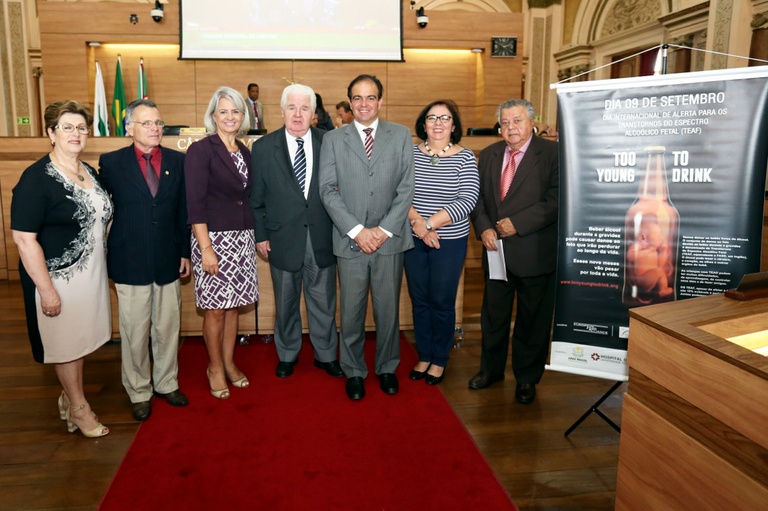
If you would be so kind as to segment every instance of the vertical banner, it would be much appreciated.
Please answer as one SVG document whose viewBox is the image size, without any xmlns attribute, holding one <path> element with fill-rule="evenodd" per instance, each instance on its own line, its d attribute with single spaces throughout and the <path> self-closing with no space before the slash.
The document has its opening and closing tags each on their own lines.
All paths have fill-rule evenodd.
<svg viewBox="0 0 768 511">
<path fill-rule="evenodd" d="M 120 54 L 118 56 L 114 87 L 112 106 L 112 116 L 115 127 L 115 136 L 125 136 L 124 121 L 126 104 L 122 70 Z"/>
<path fill-rule="evenodd" d="M 718 293 L 737 286 L 743 275 L 759 271 L 768 143 L 768 68 L 753 67 L 736 69 L 557 85 L 559 114 L 561 195 L 557 301 L 549 369 L 618 380 L 627 380 L 626 354 L 630 308 Z"/>
<path fill-rule="evenodd" d="M 102 73 L 98 60 L 95 63 L 95 81 L 94 104 L 94 136 L 109 136 L 109 117 L 104 82 Z"/>
</svg>

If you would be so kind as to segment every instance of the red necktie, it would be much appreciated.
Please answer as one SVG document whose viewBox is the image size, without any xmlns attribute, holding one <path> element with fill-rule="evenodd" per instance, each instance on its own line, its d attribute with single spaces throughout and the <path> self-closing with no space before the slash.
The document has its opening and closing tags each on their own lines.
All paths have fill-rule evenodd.
<svg viewBox="0 0 768 511">
<path fill-rule="evenodd" d="M 508 162 L 502 173 L 501 180 L 501 198 L 503 201 L 507 194 L 516 173 L 516 166 L 515 157 L 520 151 L 512 148 L 510 151 Z"/>
</svg>

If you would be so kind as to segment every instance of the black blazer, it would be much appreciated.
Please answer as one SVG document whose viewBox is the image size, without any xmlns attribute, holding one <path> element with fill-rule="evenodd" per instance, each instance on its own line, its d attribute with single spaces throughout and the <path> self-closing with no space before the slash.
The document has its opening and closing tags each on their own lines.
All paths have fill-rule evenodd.
<svg viewBox="0 0 768 511">
<path fill-rule="evenodd" d="M 155 197 L 151 195 L 136 157 L 134 145 L 102 155 L 99 160 L 99 180 L 107 192 L 111 194 L 114 205 L 114 217 L 107 243 L 107 261 L 109 275 L 115 283 L 132 285 L 167 284 L 178 280 L 181 258 L 190 258 L 190 233 L 187 224 L 183 153 L 162 147 L 162 165 L 158 191 Z"/>
<path fill-rule="evenodd" d="M 303 265 L 307 232 L 308 228 L 318 267 L 328 267 L 336 262 L 333 252 L 332 231 L 333 225 L 320 199 L 318 186 L 321 142 L 324 132 L 316 128 L 311 128 L 312 138 L 313 171 L 309 186 L 308 199 L 304 197 L 294 173 L 286 139 L 284 127 L 257 140 L 252 147 L 252 167 L 254 175 L 254 185 L 250 200 L 255 220 L 255 236 L 257 242 L 269 241 L 271 249 L 269 256 L 270 264 L 283 271 L 298 271 Z"/>
<path fill-rule="evenodd" d="M 487 147 L 479 154 L 480 197 L 471 217 L 478 239 L 486 229 L 494 229 L 497 221 L 503 218 L 510 218 L 518 233 L 503 239 L 505 259 L 508 271 L 519 277 L 532 277 L 556 271 L 558 232 L 557 226 L 559 199 L 559 156 L 557 143 L 534 135 L 518 167 L 514 179 L 504 200 L 500 200 L 500 182 L 506 144 L 503 140 Z M 487 255 L 483 249 L 483 265 L 487 270 Z"/>
</svg>

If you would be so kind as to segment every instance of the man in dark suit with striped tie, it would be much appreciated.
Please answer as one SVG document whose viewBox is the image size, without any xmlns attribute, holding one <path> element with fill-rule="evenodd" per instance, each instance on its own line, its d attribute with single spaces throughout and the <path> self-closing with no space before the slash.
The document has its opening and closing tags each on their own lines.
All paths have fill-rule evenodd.
<svg viewBox="0 0 768 511">
<path fill-rule="evenodd" d="M 101 155 L 99 178 L 107 192 L 111 194 L 115 209 L 113 222 L 108 239 L 107 270 L 117 290 L 122 353 L 122 382 L 132 402 L 132 415 L 141 422 L 150 416 L 152 394 L 163 398 L 173 406 L 187 406 L 188 400 L 179 389 L 177 356 L 179 340 L 181 297 L 180 278 L 190 275 L 190 233 L 188 227 L 182 153 L 161 146 L 163 124 L 157 107 L 151 100 L 141 99 L 127 105 L 125 120 L 127 133 L 133 138 L 133 144 L 125 148 Z M 149 339 L 151 335 L 152 365 L 149 354 Z"/>
<path fill-rule="evenodd" d="M 282 93 L 281 107 L 285 126 L 259 139 L 252 145 L 252 166 L 254 178 L 251 200 L 255 218 L 255 237 L 259 255 L 269 261 L 275 300 L 275 343 L 279 361 L 276 368 L 276 376 L 283 378 L 291 375 L 298 358 L 302 340 L 302 323 L 300 311 L 301 290 L 303 285 L 310 339 L 314 352 L 314 365 L 336 378 L 344 375 L 337 359 L 338 341 L 335 317 L 336 311 L 336 259 L 333 253 L 331 221 L 321 202 L 318 188 L 320 147 L 324 131 L 309 126 L 316 107 L 315 93 L 309 86 L 292 83 Z"/>
</svg>

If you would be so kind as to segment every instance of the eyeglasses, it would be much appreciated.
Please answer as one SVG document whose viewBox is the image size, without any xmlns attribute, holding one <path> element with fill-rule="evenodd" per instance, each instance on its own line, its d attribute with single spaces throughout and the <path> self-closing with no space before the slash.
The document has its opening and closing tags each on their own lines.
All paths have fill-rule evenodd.
<svg viewBox="0 0 768 511">
<path fill-rule="evenodd" d="M 165 125 L 164 121 L 160 120 L 156 121 L 145 121 L 141 122 L 137 121 L 131 121 L 135 124 L 139 124 L 144 128 L 148 129 L 152 127 L 153 125 L 161 128 Z"/>
<path fill-rule="evenodd" d="M 78 133 L 86 135 L 90 134 L 90 128 L 87 126 L 82 124 L 76 126 L 71 124 L 65 123 L 54 126 L 54 129 L 59 129 L 66 133 L 73 133 L 76 129 Z"/>
<path fill-rule="evenodd" d="M 426 117 L 426 122 L 431 123 L 435 123 L 439 119 L 442 123 L 446 123 L 452 120 L 452 116 L 448 115 L 443 115 L 439 116 L 435 115 L 429 115 L 427 116 Z"/>
</svg>

